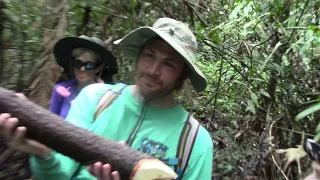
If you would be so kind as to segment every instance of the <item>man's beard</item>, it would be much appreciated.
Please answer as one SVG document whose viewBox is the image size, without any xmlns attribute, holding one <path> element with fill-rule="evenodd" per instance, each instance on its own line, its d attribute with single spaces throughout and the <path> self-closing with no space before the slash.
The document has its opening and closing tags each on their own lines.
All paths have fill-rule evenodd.
<svg viewBox="0 0 320 180">
<path fill-rule="evenodd" d="M 138 76 L 139 79 L 142 79 L 143 78 L 151 82 L 157 86 L 161 86 L 160 87 L 163 85 L 163 81 L 161 81 L 157 75 L 150 75 L 149 73 L 141 72 L 140 72 Z"/>
<path fill-rule="evenodd" d="M 141 86 L 143 84 L 139 84 L 140 87 L 138 88 L 141 90 L 139 90 L 141 94 L 145 100 L 149 100 L 159 98 L 165 96 L 169 94 L 175 90 L 175 86 L 174 86 L 170 88 L 163 87 L 164 82 L 159 79 L 159 77 L 155 75 L 151 75 L 148 73 L 142 72 L 138 72 L 140 73 L 136 73 L 136 82 L 142 83 L 141 82 L 142 79 L 147 79 L 145 80 L 150 81 L 154 84 L 160 88 L 156 90 L 151 94 L 148 94 L 144 92 Z"/>
</svg>

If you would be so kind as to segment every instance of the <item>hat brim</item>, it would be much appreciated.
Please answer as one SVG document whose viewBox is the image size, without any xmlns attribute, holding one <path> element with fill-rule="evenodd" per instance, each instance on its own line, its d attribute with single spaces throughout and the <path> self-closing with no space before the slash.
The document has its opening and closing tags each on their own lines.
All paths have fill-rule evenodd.
<svg viewBox="0 0 320 180">
<path fill-rule="evenodd" d="M 79 47 L 83 47 L 94 50 L 100 57 L 104 62 L 103 73 L 102 71 L 102 76 L 108 76 L 116 74 L 118 72 L 118 68 L 117 63 L 114 56 L 113 57 L 112 53 L 103 47 L 95 43 L 88 40 L 83 39 L 75 37 L 67 37 L 62 39 L 57 42 L 54 48 L 54 55 L 59 66 L 63 67 L 64 68 L 68 68 L 69 64 L 69 59 L 70 61 L 72 50 Z"/>
<path fill-rule="evenodd" d="M 160 37 L 165 41 L 181 55 L 184 57 L 186 63 L 189 67 L 191 70 L 188 77 L 191 83 L 195 90 L 199 92 L 204 90 L 207 86 L 207 82 L 206 78 L 199 68 L 194 64 L 192 58 L 191 60 L 189 56 L 187 56 L 185 51 L 179 43 L 173 38 L 167 34 L 159 31 L 158 30 L 151 27 L 142 27 L 133 31 L 128 34 L 123 38 L 114 42 L 114 44 L 118 44 L 123 51 L 123 54 L 129 58 L 134 59 L 132 60 L 137 60 L 142 47 L 143 47 L 146 42 L 151 38 L 159 36 Z"/>
</svg>

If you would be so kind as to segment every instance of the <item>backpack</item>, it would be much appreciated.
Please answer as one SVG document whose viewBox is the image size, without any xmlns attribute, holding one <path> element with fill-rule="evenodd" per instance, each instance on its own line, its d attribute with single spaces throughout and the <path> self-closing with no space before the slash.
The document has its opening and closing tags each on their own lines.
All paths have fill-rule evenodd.
<svg viewBox="0 0 320 180">
<path fill-rule="evenodd" d="M 192 117 L 190 113 L 189 114 L 182 131 L 180 135 L 179 142 L 176 154 L 176 158 L 169 158 L 167 162 L 164 162 L 168 165 L 176 167 L 174 169 L 178 176 L 177 180 L 181 179 L 184 173 L 187 166 L 198 131 L 200 124 L 197 120 Z M 121 83 L 120 83 L 116 85 L 111 89 L 107 90 L 102 96 L 98 102 L 94 115 L 94 120 L 108 107 L 112 104 L 112 103 L 122 92 L 125 89 L 126 85 Z"/>
</svg>

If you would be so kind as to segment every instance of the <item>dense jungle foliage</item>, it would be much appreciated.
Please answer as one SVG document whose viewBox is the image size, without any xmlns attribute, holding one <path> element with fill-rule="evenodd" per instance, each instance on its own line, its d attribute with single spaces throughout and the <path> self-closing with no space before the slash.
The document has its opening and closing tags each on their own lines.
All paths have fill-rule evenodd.
<svg viewBox="0 0 320 180">
<path fill-rule="evenodd" d="M 104 40 L 108 49 L 112 50 L 117 57 L 120 69 L 116 77 L 117 82 L 133 83 L 132 77 L 133 63 L 123 58 L 118 50 L 112 43 L 137 27 L 150 25 L 160 17 L 171 17 L 188 23 L 196 35 L 199 47 L 197 56 L 198 64 L 207 77 L 209 84 L 205 92 L 197 93 L 187 86 L 179 96 L 181 101 L 203 124 L 211 133 L 215 146 L 213 177 L 219 179 L 302 179 L 310 172 L 310 160 L 303 150 L 306 136 L 319 139 L 317 127 L 320 119 L 319 113 L 320 77 L 320 40 L 319 11 L 320 1 L 316 0 L 147 0 L 116 0 L 112 1 L 102 0 L 73 0 L 0 0 L 0 85 L 18 92 L 24 92 L 30 99 L 47 108 L 52 89 L 61 71 L 55 63 L 52 53 L 52 48 L 57 41 L 66 36 L 78 36 L 82 34 L 99 37 Z"/>
</svg>

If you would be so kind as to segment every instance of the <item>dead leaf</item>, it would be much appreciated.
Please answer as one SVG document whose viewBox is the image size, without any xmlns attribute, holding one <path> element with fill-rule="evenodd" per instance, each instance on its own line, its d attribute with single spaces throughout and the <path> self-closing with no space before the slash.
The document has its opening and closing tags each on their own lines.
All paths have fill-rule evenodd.
<svg viewBox="0 0 320 180">
<path fill-rule="evenodd" d="M 290 163 L 294 161 L 299 160 L 307 155 L 307 154 L 302 147 L 303 146 L 299 146 L 296 148 L 280 149 L 276 150 L 277 153 L 282 154 L 280 153 L 285 153 L 285 158 L 287 161 L 284 167 L 284 170 L 286 170 Z"/>
</svg>

